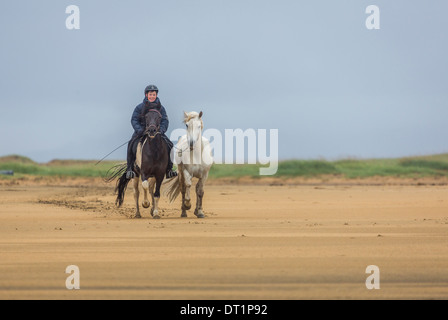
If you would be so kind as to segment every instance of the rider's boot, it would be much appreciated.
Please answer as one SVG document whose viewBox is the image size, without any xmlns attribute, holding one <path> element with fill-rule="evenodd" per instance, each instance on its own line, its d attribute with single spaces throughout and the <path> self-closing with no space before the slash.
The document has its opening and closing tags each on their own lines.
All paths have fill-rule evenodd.
<svg viewBox="0 0 448 320">
<path fill-rule="evenodd" d="M 168 151 L 169 155 L 168 160 L 168 164 L 166 174 L 166 178 L 169 179 L 177 176 L 179 174 L 175 171 L 173 171 L 173 163 L 171 159 L 171 148 L 167 148 L 169 149 Z"/>
</svg>

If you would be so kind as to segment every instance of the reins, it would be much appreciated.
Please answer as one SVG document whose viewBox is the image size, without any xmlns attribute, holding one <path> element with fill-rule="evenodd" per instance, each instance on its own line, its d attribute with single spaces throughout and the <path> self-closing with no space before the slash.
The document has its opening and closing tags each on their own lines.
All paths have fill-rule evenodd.
<svg viewBox="0 0 448 320">
<path fill-rule="evenodd" d="M 158 134 L 161 134 L 161 132 L 159 131 L 156 132 L 154 136 L 151 136 L 148 130 L 145 130 L 144 135 L 147 135 L 150 139 L 151 140 L 155 138 Z"/>
<path fill-rule="evenodd" d="M 187 144 L 187 147 L 184 149 L 177 148 L 177 146 L 175 145 L 172 147 L 179 151 L 180 153 L 180 155 L 184 152 L 190 148 Z"/>
</svg>

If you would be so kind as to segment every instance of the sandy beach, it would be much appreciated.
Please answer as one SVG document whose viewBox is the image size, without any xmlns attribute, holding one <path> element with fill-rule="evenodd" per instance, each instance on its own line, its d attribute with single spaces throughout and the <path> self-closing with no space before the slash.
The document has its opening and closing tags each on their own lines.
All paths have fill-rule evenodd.
<svg viewBox="0 0 448 320">
<path fill-rule="evenodd" d="M 114 207 L 113 185 L 87 179 L 51 180 L 4 182 L 0 185 L 0 299 L 305 299 L 448 299 L 448 188 L 447 184 L 413 183 L 366 184 L 345 182 L 291 183 L 258 182 L 254 183 L 211 182 L 205 189 L 204 203 L 205 219 L 197 219 L 190 210 L 188 218 L 180 218 L 180 198 L 170 205 L 165 197 L 161 197 L 162 219 L 152 220 L 148 209 L 142 210 L 143 219 L 133 219 L 134 209 L 132 187 L 128 189 L 124 205 L 120 210 Z M 79 269 L 80 290 L 66 289 L 66 267 L 75 264 Z M 379 269 L 380 289 L 366 289 L 366 267 L 375 264 Z"/>
</svg>

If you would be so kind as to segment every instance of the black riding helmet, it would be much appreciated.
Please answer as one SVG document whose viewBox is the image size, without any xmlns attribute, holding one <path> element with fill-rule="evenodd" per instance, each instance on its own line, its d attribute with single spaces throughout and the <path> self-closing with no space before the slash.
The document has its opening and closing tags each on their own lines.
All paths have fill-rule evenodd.
<svg viewBox="0 0 448 320">
<path fill-rule="evenodd" d="M 157 94 L 159 90 L 158 90 L 157 86 L 153 85 L 148 85 L 145 89 L 145 97 L 147 93 L 151 91 L 155 91 Z"/>
</svg>

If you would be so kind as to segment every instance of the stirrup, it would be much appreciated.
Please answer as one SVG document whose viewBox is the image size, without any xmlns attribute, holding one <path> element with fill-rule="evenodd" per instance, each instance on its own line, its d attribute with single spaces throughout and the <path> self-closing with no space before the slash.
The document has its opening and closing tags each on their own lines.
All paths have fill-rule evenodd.
<svg viewBox="0 0 448 320">
<path fill-rule="evenodd" d="M 134 172 L 131 170 L 130 170 L 126 172 L 126 179 L 131 180 L 129 179 L 134 179 L 136 176 L 135 172 Z"/>
<path fill-rule="evenodd" d="M 166 178 L 168 179 L 178 176 L 178 173 L 176 171 L 170 170 L 166 173 Z"/>
</svg>

